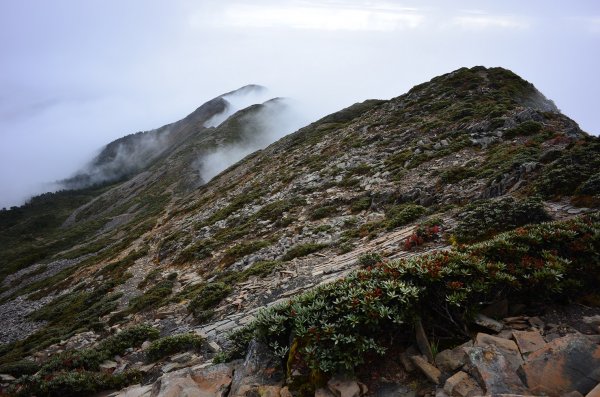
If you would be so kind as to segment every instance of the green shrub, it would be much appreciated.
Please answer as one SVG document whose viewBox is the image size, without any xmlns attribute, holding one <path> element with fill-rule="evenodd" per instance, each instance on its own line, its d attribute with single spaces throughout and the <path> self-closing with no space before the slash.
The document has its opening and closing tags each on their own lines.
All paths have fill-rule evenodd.
<svg viewBox="0 0 600 397">
<path fill-rule="evenodd" d="M 506 197 L 498 200 L 484 200 L 467 206 L 457 217 L 459 221 L 453 232 L 455 238 L 457 242 L 471 242 L 487 238 L 496 233 L 516 228 L 516 227 L 532 223 L 539 223 L 550 219 L 543 206 L 543 204 L 539 199 L 531 198 L 521 201 L 517 201 L 511 197 Z"/>
<path fill-rule="evenodd" d="M 383 257 L 379 253 L 375 252 L 369 252 L 367 253 L 361 254 L 358 259 L 358 263 L 360 267 L 364 268 L 373 266 L 383 261 Z"/>
<path fill-rule="evenodd" d="M 181 251 L 173 261 L 174 264 L 184 264 L 194 260 L 200 260 L 208 258 L 212 256 L 212 253 L 216 244 L 213 240 L 198 240 Z"/>
<path fill-rule="evenodd" d="M 80 371 L 78 372 L 64 372 L 58 373 L 49 378 L 43 379 L 37 376 L 33 376 L 22 378 L 15 388 L 14 395 L 26 397 L 34 395 L 40 397 L 80 397 L 94 395 L 99 392 L 105 390 L 117 390 L 134 383 L 141 381 L 143 375 L 138 371 L 129 371 L 119 374 L 111 374 Z"/>
<path fill-rule="evenodd" d="M 131 299 L 129 303 L 128 311 L 133 313 L 157 307 L 166 298 L 171 295 L 172 289 L 174 284 L 172 280 L 162 280 L 141 295 Z"/>
<path fill-rule="evenodd" d="M 148 349 L 146 351 L 146 356 L 151 363 L 173 354 L 185 351 L 198 349 L 201 347 L 203 340 L 198 334 L 188 333 L 184 334 L 173 335 L 161 338 L 152 342 Z"/>
<path fill-rule="evenodd" d="M 562 152 L 561 157 L 549 164 L 542 170 L 542 174 L 536 186 L 539 193 L 546 197 L 566 196 L 571 195 L 575 192 L 595 174 L 600 167 L 600 140 L 597 138 L 590 138 L 589 141 L 582 142 Z"/>
<path fill-rule="evenodd" d="M 195 296 L 188 305 L 188 309 L 198 321 L 203 322 L 211 318 L 213 314 L 212 309 L 222 301 L 231 291 L 232 287 L 222 282 L 213 282 L 202 286 Z"/>
<path fill-rule="evenodd" d="M 325 206 L 324 206 L 313 209 L 311 216 L 311 220 L 316 220 L 324 218 L 329 217 L 337 212 L 337 206 L 333 205 L 327 205 Z"/>
<path fill-rule="evenodd" d="M 237 260 L 245 256 L 253 253 L 269 245 L 269 242 L 264 240 L 256 240 L 238 244 L 232 247 L 225 251 L 225 254 L 222 260 L 222 263 L 227 266 L 233 264 Z"/>
<path fill-rule="evenodd" d="M 23 375 L 30 375 L 36 373 L 40 368 L 39 364 L 29 360 L 22 360 L 13 362 L 0 365 L 0 374 L 9 374 L 15 377 L 19 377 Z"/>
<path fill-rule="evenodd" d="M 288 362 L 300 362 L 312 369 L 331 374 L 340 371 L 351 371 L 369 356 L 384 354 L 394 339 L 409 338 L 413 335 L 414 319 L 418 316 L 423 319 L 426 329 L 436 329 L 437 336 L 450 338 L 464 334 L 479 303 L 505 297 L 526 302 L 530 300 L 556 300 L 565 297 L 573 298 L 597 289 L 600 278 L 600 216 L 596 214 L 567 221 L 532 225 L 498 235 L 494 239 L 447 252 L 440 252 L 388 263 L 352 273 L 345 278 L 317 288 L 284 303 L 259 312 L 255 321 L 237 332 L 236 351 L 254 337 L 265 341 L 275 353 L 284 356 L 289 352 Z"/>
<path fill-rule="evenodd" d="M 388 229 L 392 229 L 401 226 L 403 226 L 414 220 L 418 218 L 424 214 L 426 210 L 425 208 L 419 205 L 413 204 L 402 204 L 400 205 L 393 206 L 386 211 L 386 215 L 387 219 L 386 225 Z"/>
<path fill-rule="evenodd" d="M 450 167 L 442 172 L 440 176 L 441 181 L 445 183 L 456 183 L 473 176 L 476 176 L 478 173 L 478 171 L 474 169 L 465 167 Z"/>
<path fill-rule="evenodd" d="M 159 330 L 148 325 L 141 325 L 126 329 L 115 335 L 109 337 L 103 340 L 94 348 L 67 351 L 61 354 L 55 355 L 46 363 L 41 367 L 41 374 L 49 374 L 63 370 L 82 368 L 88 370 L 97 371 L 102 362 L 113 357 L 124 353 L 127 348 L 134 347 L 139 347 L 144 341 L 157 339 L 159 335 Z"/>
<path fill-rule="evenodd" d="M 353 213 L 357 213 L 362 211 L 367 210 L 371 207 L 371 198 L 367 196 L 368 197 L 362 197 L 352 202 L 351 207 L 352 214 Z"/>
<path fill-rule="evenodd" d="M 585 182 L 578 188 L 577 193 L 585 195 L 600 195 L 600 172 L 593 175 Z"/>
<path fill-rule="evenodd" d="M 513 128 L 508 130 L 504 132 L 503 137 L 508 139 L 513 138 L 517 136 L 525 135 L 526 136 L 533 135 L 542 130 L 543 126 L 538 122 L 533 121 L 529 120 L 531 121 L 526 121 Z"/>
<path fill-rule="evenodd" d="M 327 244 L 311 243 L 307 243 L 305 244 L 301 244 L 294 246 L 287 251 L 282 258 L 285 262 L 291 260 L 295 258 L 303 257 L 327 247 Z"/>
</svg>

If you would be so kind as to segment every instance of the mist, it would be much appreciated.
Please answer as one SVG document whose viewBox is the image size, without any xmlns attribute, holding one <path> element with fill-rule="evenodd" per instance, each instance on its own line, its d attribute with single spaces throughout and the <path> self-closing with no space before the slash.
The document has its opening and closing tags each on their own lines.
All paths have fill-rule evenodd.
<svg viewBox="0 0 600 397">
<path fill-rule="evenodd" d="M 196 163 L 203 183 L 207 182 L 230 166 L 236 163 L 248 155 L 258 150 L 263 149 L 272 143 L 306 125 L 310 122 L 310 117 L 306 110 L 302 110 L 304 106 L 301 102 L 286 98 L 275 98 L 261 104 L 260 111 L 252 113 L 241 118 L 243 128 L 241 132 L 242 138 L 236 144 L 220 146 L 215 150 L 201 156 Z"/>
<path fill-rule="evenodd" d="M 600 47 L 600 3 L 591 0 L 567 3 L 556 1 L 456 2 L 432 1 L 303 1 L 277 2 L 273 0 L 220 2 L 179 0 L 168 2 L 133 0 L 125 3 L 114 0 L 81 2 L 75 0 L 0 2 L 0 208 L 21 204 L 31 196 L 57 187 L 51 183 L 62 180 L 86 168 L 103 146 L 116 139 L 136 131 L 148 131 L 177 120 L 211 98 L 251 83 L 269 87 L 268 97 L 283 96 L 296 99 L 307 122 L 366 99 L 386 99 L 403 94 L 413 86 L 463 66 L 501 66 L 512 70 L 533 84 L 587 132 L 600 133 L 600 115 L 597 111 L 597 94 L 600 90 L 600 57 L 596 49 Z M 217 126 L 246 104 L 229 97 L 230 108 L 208 125 Z M 246 148 L 229 148 L 233 159 L 244 155 Z M 273 135 L 275 139 L 287 130 L 283 128 Z M 219 153 L 214 153 L 214 162 L 220 164 Z M 268 99 L 256 97 L 256 104 Z"/>
</svg>

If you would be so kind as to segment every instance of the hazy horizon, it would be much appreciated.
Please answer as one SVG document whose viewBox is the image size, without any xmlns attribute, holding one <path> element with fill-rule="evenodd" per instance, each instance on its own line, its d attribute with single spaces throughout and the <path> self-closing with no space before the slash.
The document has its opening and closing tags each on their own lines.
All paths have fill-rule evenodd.
<svg viewBox="0 0 600 397">
<path fill-rule="evenodd" d="M 256 1 L 119 1 L 29 0 L 20 2 L 0 1 L 0 72 L 0 208 L 22 204 L 29 196 L 49 190 L 52 182 L 72 175 L 86 164 L 102 146 L 124 135 L 156 128 L 180 119 L 211 98 L 251 83 L 267 86 L 271 97 L 282 96 L 294 98 L 309 121 L 368 98 L 387 99 L 403 94 L 413 86 L 464 66 L 500 66 L 510 69 L 532 83 L 589 134 L 600 134 L 600 114 L 596 111 L 600 64 L 600 4 L 591 0 L 566 3 L 555 1 L 505 2 L 457 1 L 450 6 L 441 1 Z"/>
</svg>

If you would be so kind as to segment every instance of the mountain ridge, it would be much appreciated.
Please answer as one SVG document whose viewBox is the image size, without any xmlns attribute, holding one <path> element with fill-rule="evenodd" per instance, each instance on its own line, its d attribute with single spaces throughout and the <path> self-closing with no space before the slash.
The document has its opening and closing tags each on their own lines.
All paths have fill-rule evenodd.
<svg viewBox="0 0 600 397">
<path fill-rule="evenodd" d="M 362 254 L 376 254 L 389 260 L 421 256 L 425 251 L 448 251 L 453 243 L 477 241 L 514 228 L 551 219 L 562 220 L 598 210 L 599 140 L 585 133 L 530 84 L 504 68 L 462 68 L 431 80 L 396 98 L 361 102 L 314 122 L 249 155 L 204 183 L 191 173 L 186 188 L 180 188 L 184 169 L 201 149 L 202 139 L 212 140 L 214 147 L 245 142 L 246 115 L 266 108 L 266 104 L 253 105 L 234 114 L 217 126 L 201 130 L 205 133 L 136 176 L 109 189 L 80 209 L 67 229 L 92 220 L 114 207 L 99 203 L 99 197 L 125 208 L 97 227 L 106 240 L 89 239 L 49 260 L 80 260 L 76 265 L 18 290 L 18 286 L 2 292 L 3 301 L 34 290 L 34 298 L 57 296 L 32 316 L 48 321 L 24 342 L 17 342 L 0 359 L 3 363 L 33 353 L 35 348 L 57 354 L 39 339 L 65 338 L 93 325 L 102 333 L 110 326 L 120 328 L 149 322 L 166 334 L 180 334 L 195 329 L 217 345 L 228 345 L 222 331 L 238 328 L 257 316 L 257 308 L 279 302 L 319 284 L 333 281 L 357 268 Z M 46 314 L 61 308 L 77 309 L 80 301 L 93 297 L 96 291 L 103 291 L 102 306 L 83 316 L 63 315 L 62 322 L 76 321 L 74 328 L 64 328 Z M 281 114 L 280 101 L 268 104 Z M 22 274 L 19 282 L 26 286 L 28 273 Z M 226 140 L 230 130 L 236 137 L 233 143 Z M 177 195 L 164 195 L 169 188 Z M 127 198 L 119 205 L 119 194 Z M 251 128 L 261 131 L 260 122 Z M 153 193 L 140 197 L 138 191 Z"/>
</svg>

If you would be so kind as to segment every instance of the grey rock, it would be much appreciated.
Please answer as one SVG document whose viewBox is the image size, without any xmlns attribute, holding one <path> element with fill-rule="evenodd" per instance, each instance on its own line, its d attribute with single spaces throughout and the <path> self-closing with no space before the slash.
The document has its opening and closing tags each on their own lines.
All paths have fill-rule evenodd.
<svg viewBox="0 0 600 397">
<path fill-rule="evenodd" d="M 481 314 L 478 314 L 475 319 L 474 322 L 478 325 L 496 332 L 500 332 L 504 327 L 503 324 L 493 319 Z"/>
<path fill-rule="evenodd" d="M 275 385 L 279 386 L 283 385 L 284 375 L 279 358 L 273 355 L 268 347 L 257 340 L 253 340 L 250 344 L 243 364 L 235 372 L 231 387 L 231 396 L 236 396 L 253 385 L 261 385 L 266 386 Z"/>
</svg>

